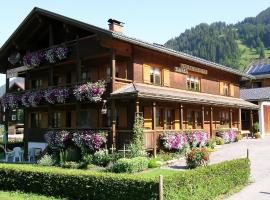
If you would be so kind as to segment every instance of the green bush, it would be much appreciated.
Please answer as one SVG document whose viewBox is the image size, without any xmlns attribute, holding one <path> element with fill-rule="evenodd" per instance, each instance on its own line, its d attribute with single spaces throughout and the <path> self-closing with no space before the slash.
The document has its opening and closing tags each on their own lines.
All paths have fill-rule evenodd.
<svg viewBox="0 0 270 200">
<path fill-rule="evenodd" d="M 212 149 L 214 149 L 216 144 L 216 140 L 214 138 L 210 138 L 208 141 L 207 146 Z"/>
<path fill-rule="evenodd" d="M 62 163 L 59 165 L 63 168 L 78 169 L 85 169 L 87 168 L 87 164 L 89 163 L 83 162 L 77 162 L 69 161 L 67 162 Z"/>
<path fill-rule="evenodd" d="M 118 153 L 108 154 L 109 153 L 105 151 L 107 150 L 100 150 L 96 152 L 93 157 L 93 164 L 95 164 L 99 166 L 105 167 L 109 165 L 110 162 L 115 163 L 118 159 L 122 158 L 122 154 Z"/>
<path fill-rule="evenodd" d="M 257 139 L 261 138 L 261 134 L 258 132 L 254 134 L 254 137 Z"/>
<path fill-rule="evenodd" d="M 207 166 L 209 161 L 209 154 L 208 149 L 204 148 L 195 148 L 190 151 L 190 152 L 186 154 L 186 160 L 187 168 L 192 169 L 201 166 Z"/>
<path fill-rule="evenodd" d="M 55 167 L 43 167 L 37 165 L 19 164 L 0 164 L 0 186 L 1 190 L 11 190 L 15 191 L 18 190 L 29 193 L 34 193 L 58 197 L 66 198 L 70 200 L 108 200 L 106 199 L 115 200 L 121 199 L 130 200 L 153 200 L 158 198 L 158 181 L 152 178 L 136 176 L 128 174 L 117 174 L 101 172 L 95 172 L 87 170 L 66 169 Z"/>
<path fill-rule="evenodd" d="M 218 196 L 223 195 L 229 193 L 233 189 L 238 186 L 242 186 L 248 183 L 250 174 L 250 163 L 248 159 L 236 159 L 238 160 L 227 161 L 222 163 L 209 166 L 205 167 L 201 167 L 193 170 L 184 171 L 184 172 L 167 177 L 164 181 L 164 199 L 169 200 L 210 200 L 217 199 Z"/>
<path fill-rule="evenodd" d="M 241 139 L 242 141 L 243 136 L 241 134 L 237 134 L 236 137 L 236 142 L 240 141 Z"/>
<path fill-rule="evenodd" d="M 219 145 L 224 145 L 224 143 L 225 143 L 223 138 L 219 137 L 216 137 L 215 140 L 216 140 L 216 144 Z"/>
<path fill-rule="evenodd" d="M 39 159 L 37 163 L 40 165 L 45 166 L 53 166 L 55 163 L 55 161 L 51 155 L 45 154 L 40 160 Z"/>
<path fill-rule="evenodd" d="M 163 165 L 163 161 L 162 161 L 158 158 L 154 158 L 150 160 L 148 164 L 148 168 L 155 168 L 159 167 Z"/>
<path fill-rule="evenodd" d="M 146 157 L 137 157 L 133 158 L 122 158 L 117 161 L 116 162 L 112 167 L 111 171 L 118 173 L 130 173 L 139 172 L 144 170 L 147 169 L 149 161 L 148 160 Z"/>
</svg>

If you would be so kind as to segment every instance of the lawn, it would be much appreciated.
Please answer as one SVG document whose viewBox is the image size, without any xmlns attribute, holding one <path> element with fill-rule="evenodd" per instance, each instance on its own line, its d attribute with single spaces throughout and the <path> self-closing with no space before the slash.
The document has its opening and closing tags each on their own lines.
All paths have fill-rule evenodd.
<svg viewBox="0 0 270 200">
<path fill-rule="evenodd" d="M 153 168 L 155 169 L 150 169 L 146 171 L 140 173 L 139 172 L 140 176 L 145 177 L 158 177 L 159 175 L 163 175 L 164 177 L 169 176 L 171 176 L 177 174 L 182 173 L 181 171 L 177 170 L 164 169 L 158 168 Z"/>
<path fill-rule="evenodd" d="M 3 200 L 65 200 L 63 199 L 54 198 L 52 197 L 48 197 L 40 195 L 32 194 L 28 194 L 20 192 L 8 192 L 0 191 L 0 199 Z"/>
</svg>

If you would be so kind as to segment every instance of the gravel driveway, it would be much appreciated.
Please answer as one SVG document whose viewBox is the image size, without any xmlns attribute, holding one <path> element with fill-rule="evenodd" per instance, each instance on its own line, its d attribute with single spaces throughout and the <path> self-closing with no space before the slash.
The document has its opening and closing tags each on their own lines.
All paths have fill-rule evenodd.
<svg viewBox="0 0 270 200">
<path fill-rule="evenodd" d="M 249 149 L 249 157 L 251 161 L 251 180 L 253 183 L 248 186 L 239 192 L 240 193 L 235 194 L 228 198 L 228 200 L 270 200 L 270 136 L 267 136 L 263 139 L 244 139 L 237 143 L 227 144 L 218 149 L 210 155 L 210 164 L 218 163 L 223 161 L 246 157 L 247 153 L 247 149 Z M 180 160 L 166 168 L 177 169 L 181 169 L 185 168 L 185 160 Z"/>
</svg>

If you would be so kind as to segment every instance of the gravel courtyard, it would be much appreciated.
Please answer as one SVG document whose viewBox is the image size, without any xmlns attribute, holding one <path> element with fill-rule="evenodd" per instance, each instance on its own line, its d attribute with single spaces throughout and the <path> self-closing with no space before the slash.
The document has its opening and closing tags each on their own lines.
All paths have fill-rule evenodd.
<svg viewBox="0 0 270 200">
<path fill-rule="evenodd" d="M 210 155 L 210 164 L 218 163 L 223 161 L 246 157 L 247 153 L 247 149 L 249 149 L 249 157 L 251 161 L 251 179 L 252 183 L 241 191 L 239 193 L 235 194 L 228 198 L 228 200 L 255 200 L 253 199 L 260 200 L 270 200 L 270 136 L 267 136 L 263 139 L 244 139 L 237 143 L 227 144 L 218 149 Z M 183 169 L 185 166 L 185 160 L 180 160 L 168 168 L 175 169 Z"/>
</svg>

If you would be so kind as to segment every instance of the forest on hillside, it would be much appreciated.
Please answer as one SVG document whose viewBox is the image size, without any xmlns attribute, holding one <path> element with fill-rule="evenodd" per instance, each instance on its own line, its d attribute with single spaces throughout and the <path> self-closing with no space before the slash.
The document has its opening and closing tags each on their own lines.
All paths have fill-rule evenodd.
<svg viewBox="0 0 270 200">
<path fill-rule="evenodd" d="M 242 70 L 254 59 L 270 57 L 270 7 L 260 13 L 255 17 L 249 17 L 236 24 L 227 24 L 223 22 L 217 22 L 210 24 L 202 23 L 190 29 L 188 29 L 177 37 L 171 39 L 165 43 L 165 46 L 176 50 L 184 52 L 215 62 L 234 68 Z"/>
</svg>

